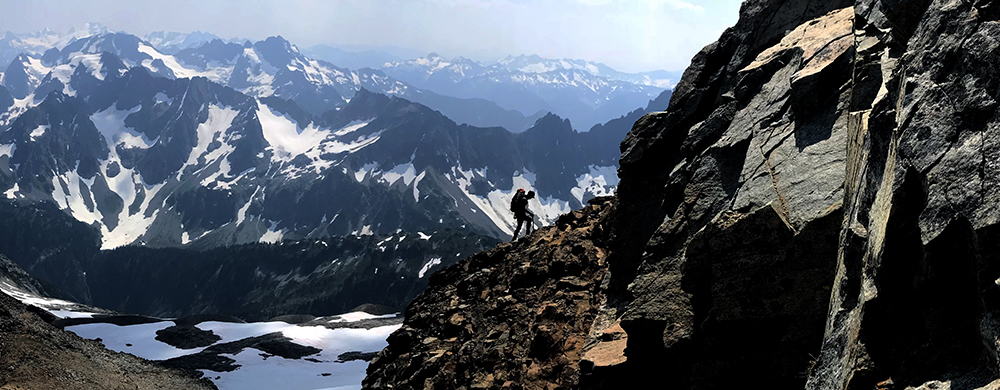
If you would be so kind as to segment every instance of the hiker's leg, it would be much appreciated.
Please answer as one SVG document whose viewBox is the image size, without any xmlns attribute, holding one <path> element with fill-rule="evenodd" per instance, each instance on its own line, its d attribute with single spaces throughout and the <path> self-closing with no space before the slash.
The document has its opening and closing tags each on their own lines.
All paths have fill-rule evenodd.
<svg viewBox="0 0 1000 390">
<path fill-rule="evenodd" d="M 512 241 L 517 239 L 519 233 L 521 229 L 521 225 L 523 220 L 519 217 L 521 216 L 516 216 L 516 226 L 512 239 Z"/>
</svg>

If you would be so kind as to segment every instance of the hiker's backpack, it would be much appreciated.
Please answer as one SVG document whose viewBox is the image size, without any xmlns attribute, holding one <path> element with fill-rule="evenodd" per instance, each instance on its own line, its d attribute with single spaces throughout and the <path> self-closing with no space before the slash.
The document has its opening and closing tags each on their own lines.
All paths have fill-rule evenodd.
<svg viewBox="0 0 1000 390">
<path fill-rule="evenodd" d="M 513 212 L 518 212 L 524 209 L 527 203 L 526 199 L 524 197 L 523 193 L 516 193 L 512 199 L 510 209 Z"/>
</svg>

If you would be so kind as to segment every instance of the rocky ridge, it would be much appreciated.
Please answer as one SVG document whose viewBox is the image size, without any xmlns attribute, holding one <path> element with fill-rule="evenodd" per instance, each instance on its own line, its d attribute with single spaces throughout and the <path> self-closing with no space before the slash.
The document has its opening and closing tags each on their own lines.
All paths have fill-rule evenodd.
<svg viewBox="0 0 1000 390">
<path fill-rule="evenodd" d="M 588 260 L 607 264 L 608 269 L 580 282 L 603 304 L 554 321 L 564 340 L 586 339 L 583 349 L 525 349 L 500 362 L 477 350 L 479 340 L 508 326 L 486 312 L 503 300 L 492 284 L 465 283 L 482 277 L 478 263 L 492 257 L 513 264 L 532 264 L 521 272 L 543 274 L 544 265 L 559 259 L 552 245 L 568 250 L 574 247 L 539 239 L 544 230 L 529 238 L 530 246 L 505 244 L 446 269 L 410 307 L 405 324 L 371 366 L 365 387 L 534 388 L 629 388 L 654 382 L 687 389 L 731 388 L 755 382 L 782 389 L 996 388 L 1000 382 L 1000 336 L 998 331 L 997 196 L 991 189 L 1000 181 L 997 102 L 1000 5 L 990 1 L 877 1 L 749 0 L 742 5 L 739 22 L 696 56 L 672 95 L 669 109 L 640 118 L 622 144 L 617 197 L 593 225 L 601 227 L 572 245 L 603 248 Z M 562 361 L 563 374 L 540 379 L 527 373 L 554 366 L 534 363 L 521 371 L 504 366 L 527 356 L 533 362 Z M 476 325 L 447 343 L 431 340 L 431 348 L 422 345 L 426 336 L 455 329 L 450 318 Z M 463 367 L 463 380 L 444 374 L 417 376 L 429 352 L 436 356 L 434 367 Z M 541 311 L 551 298 L 539 294 L 517 303 Z M 516 345 L 544 344 L 544 335 L 525 331 Z M 562 273 L 538 284 L 555 283 L 569 273 Z M 470 299 L 467 308 L 447 305 Z M 416 308 L 445 310 L 427 313 Z"/>
<path fill-rule="evenodd" d="M 541 229 L 527 239 L 503 244 L 434 274 L 426 291 L 409 305 L 403 327 L 389 338 L 389 345 L 371 363 L 364 388 L 546 388 L 548 383 L 574 384 L 580 375 L 579 361 L 586 345 L 588 331 L 604 298 L 600 290 L 601 281 L 607 272 L 605 258 L 607 252 L 594 239 L 602 235 L 602 227 L 596 223 L 611 209 L 607 198 L 596 198 L 592 206 L 564 215 L 555 225 Z"/>
</svg>

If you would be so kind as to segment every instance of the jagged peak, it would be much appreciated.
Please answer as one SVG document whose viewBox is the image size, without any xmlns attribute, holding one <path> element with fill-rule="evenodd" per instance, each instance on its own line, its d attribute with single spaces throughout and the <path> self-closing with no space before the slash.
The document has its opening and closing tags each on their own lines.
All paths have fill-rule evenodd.
<svg viewBox="0 0 1000 390">
<path fill-rule="evenodd" d="M 259 43 L 270 45 L 280 44 L 286 48 L 291 48 L 292 44 L 287 40 L 280 35 L 271 36 L 267 37 L 263 40 L 258 42 Z"/>
<path fill-rule="evenodd" d="M 540 127 L 548 125 L 552 125 L 563 124 L 569 127 L 569 119 L 565 119 L 556 114 L 548 111 L 545 115 L 538 119 L 536 121 L 533 127 Z"/>
</svg>

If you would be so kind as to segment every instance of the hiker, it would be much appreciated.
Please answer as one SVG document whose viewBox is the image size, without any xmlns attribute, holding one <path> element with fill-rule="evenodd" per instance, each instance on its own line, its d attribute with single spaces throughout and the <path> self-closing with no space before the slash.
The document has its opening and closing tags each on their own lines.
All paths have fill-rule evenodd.
<svg viewBox="0 0 1000 390">
<path fill-rule="evenodd" d="M 511 241 L 516 240 L 521 228 L 522 223 L 526 224 L 525 236 L 531 233 L 534 218 L 534 214 L 528 210 L 528 201 L 535 197 L 535 192 L 531 191 L 525 192 L 524 188 L 519 188 L 512 199 L 511 204 L 511 210 L 514 214 L 516 221 L 516 227 Z"/>
</svg>

